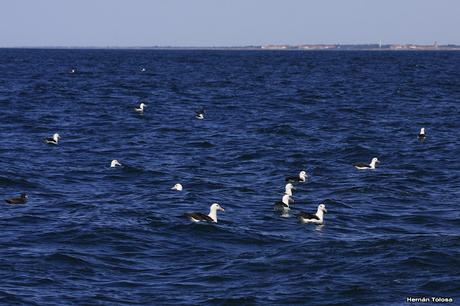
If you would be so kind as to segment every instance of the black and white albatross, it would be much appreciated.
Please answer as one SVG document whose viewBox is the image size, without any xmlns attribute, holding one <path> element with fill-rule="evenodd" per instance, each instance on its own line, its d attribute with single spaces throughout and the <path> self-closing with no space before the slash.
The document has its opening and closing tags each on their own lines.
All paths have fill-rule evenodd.
<svg viewBox="0 0 460 306">
<path fill-rule="evenodd" d="M 210 211 L 208 215 L 201 213 L 197 212 L 191 213 L 186 213 L 185 216 L 190 220 L 194 222 L 203 222 L 201 221 L 217 223 L 217 211 L 219 210 L 224 212 L 225 211 L 223 207 L 222 207 L 217 203 L 213 203 L 210 207 Z"/>
<path fill-rule="evenodd" d="M 144 111 L 144 107 L 147 107 L 147 105 L 143 103 L 140 103 L 139 107 L 134 108 L 135 111 L 139 113 L 143 113 Z"/>
<path fill-rule="evenodd" d="M 426 137 L 425 128 L 421 128 L 419 133 L 418 136 L 419 139 L 424 139 Z"/>
<path fill-rule="evenodd" d="M 371 163 L 370 164 L 362 163 L 356 163 L 352 165 L 357 169 L 361 170 L 368 169 L 375 169 L 376 167 L 376 163 L 380 163 L 380 162 L 377 157 L 374 157 L 371 161 Z"/>
<path fill-rule="evenodd" d="M 317 209 L 317 212 L 314 214 L 312 214 L 304 212 L 300 212 L 298 215 L 298 219 L 303 223 L 308 223 L 323 224 L 324 220 L 324 213 L 328 213 L 324 204 L 320 204 Z"/>
<path fill-rule="evenodd" d="M 286 178 L 285 181 L 288 182 L 305 182 L 307 178 L 307 175 L 305 171 L 301 171 L 298 176 L 291 176 Z"/>
<path fill-rule="evenodd" d="M 50 138 L 45 138 L 44 141 L 45 143 L 50 144 L 57 145 L 59 141 L 60 137 L 61 138 L 59 134 L 57 133 L 56 133 Z"/>
<path fill-rule="evenodd" d="M 285 211 L 290 209 L 289 204 L 291 204 L 295 201 L 290 197 L 290 195 L 285 193 L 283 196 L 281 201 L 276 201 L 273 207 L 275 211 Z"/>
<path fill-rule="evenodd" d="M 199 109 L 201 110 L 195 112 L 195 117 L 196 119 L 200 119 L 200 120 L 204 119 L 204 117 L 205 111 L 203 107 L 202 109 Z"/>
</svg>

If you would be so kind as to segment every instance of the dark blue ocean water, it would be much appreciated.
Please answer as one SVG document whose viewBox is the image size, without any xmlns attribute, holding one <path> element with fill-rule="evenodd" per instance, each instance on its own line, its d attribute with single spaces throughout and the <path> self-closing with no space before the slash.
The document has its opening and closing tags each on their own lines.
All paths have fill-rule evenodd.
<svg viewBox="0 0 460 306">
<path fill-rule="evenodd" d="M 71 305 L 177 305 L 181 304 L 252 305 L 407 305 L 405 297 L 451 297 L 460 303 L 460 169 L 459 152 L 460 108 L 460 52 L 311 52 L 90 50 L 0 50 L 0 200 L 28 192 L 30 201 L 25 205 L 1 204 L 0 227 L 0 304 Z M 284 176 L 297 174 L 303 168 L 311 175 L 307 183 L 297 185 L 290 217 L 282 217 L 271 208 L 284 192 Z M 181 215 L 189 211 L 207 212 L 212 202 L 219 202 L 226 210 L 215 224 L 192 224 Z M 294 216 L 300 211 L 314 212 L 319 203 L 325 203 L 328 210 L 323 226 L 300 224 Z M 375 171 L 358 171 L 350 165 L 354 162 L 368 162 L 374 155 L 382 161 Z M 58 131 L 62 138 L 58 146 L 45 145 L 41 140 Z M 142 99 L 149 105 L 143 116 L 132 110 Z M 193 112 L 203 106 L 207 109 L 205 120 L 196 120 Z M 114 158 L 129 166 L 113 170 L 108 165 Z M 424 143 L 416 139 L 421 126 L 428 131 Z M 169 190 L 178 181 L 185 187 L 181 193 Z"/>
</svg>

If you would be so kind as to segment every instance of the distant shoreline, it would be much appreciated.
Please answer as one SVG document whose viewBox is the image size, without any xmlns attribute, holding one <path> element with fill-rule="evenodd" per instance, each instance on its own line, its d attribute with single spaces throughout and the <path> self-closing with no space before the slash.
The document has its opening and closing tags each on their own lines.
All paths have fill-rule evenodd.
<svg viewBox="0 0 460 306">
<path fill-rule="evenodd" d="M 246 50 L 251 51 L 460 51 L 460 45 L 449 44 L 447 45 L 439 45 L 435 44 L 431 45 L 401 44 L 388 44 L 384 45 L 374 44 L 316 44 L 294 45 L 262 45 L 246 46 L 194 47 L 157 46 L 127 46 L 123 47 L 111 46 L 27 46 L 3 47 L 0 47 L 0 49 L 39 49 L 76 50 L 80 49 L 101 50 L 224 50 L 222 51 L 229 50 L 242 51 Z"/>
</svg>

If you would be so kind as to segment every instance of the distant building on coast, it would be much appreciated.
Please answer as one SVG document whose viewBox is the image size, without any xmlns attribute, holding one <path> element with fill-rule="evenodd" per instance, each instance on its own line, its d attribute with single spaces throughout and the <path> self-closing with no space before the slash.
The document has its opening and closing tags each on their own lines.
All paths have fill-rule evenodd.
<svg viewBox="0 0 460 306">
<path fill-rule="evenodd" d="M 280 50 L 287 49 L 290 47 L 287 45 L 265 45 L 260 47 L 263 49 L 274 50 Z"/>
<path fill-rule="evenodd" d="M 367 50 L 371 51 L 375 50 L 379 50 L 383 51 L 388 50 L 402 51 L 409 50 L 420 50 L 420 51 L 424 50 L 428 51 L 433 50 L 460 50 L 460 45 L 439 45 L 436 41 L 431 45 L 405 44 L 384 44 L 380 41 L 379 43 L 373 44 L 312 44 L 290 45 L 283 45 L 273 44 L 260 46 L 259 48 L 265 50 Z"/>
<path fill-rule="evenodd" d="M 320 50 L 331 49 L 335 49 L 338 47 L 335 45 L 329 45 L 323 44 L 320 44 L 316 45 L 302 45 L 298 46 L 299 49 L 310 50 Z"/>
<path fill-rule="evenodd" d="M 434 50 L 439 49 L 439 47 L 436 41 L 435 41 L 433 45 L 426 45 L 406 44 L 394 44 L 390 45 L 390 49 L 393 50 Z"/>
</svg>

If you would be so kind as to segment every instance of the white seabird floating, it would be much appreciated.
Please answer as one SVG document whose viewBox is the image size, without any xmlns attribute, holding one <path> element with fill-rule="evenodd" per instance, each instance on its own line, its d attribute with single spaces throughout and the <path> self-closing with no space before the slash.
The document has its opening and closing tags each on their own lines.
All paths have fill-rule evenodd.
<svg viewBox="0 0 460 306">
<path fill-rule="evenodd" d="M 418 136 L 419 139 L 424 139 L 426 137 L 425 128 L 421 128 L 419 133 Z"/>
<path fill-rule="evenodd" d="M 324 213 L 328 213 L 324 204 L 320 204 L 317 209 L 317 212 L 314 214 L 312 214 L 304 212 L 300 212 L 298 215 L 299 220 L 303 223 L 308 223 L 323 224 L 324 220 Z"/>
<path fill-rule="evenodd" d="M 284 180 L 287 182 L 305 182 L 308 176 L 307 175 L 306 171 L 301 171 L 298 176 L 294 176 L 288 177 Z"/>
<path fill-rule="evenodd" d="M 175 184 L 171 189 L 172 190 L 182 191 L 183 190 L 183 186 L 179 183 Z"/>
<path fill-rule="evenodd" d="M 198 111 L 196 111 L 195 116 L 196 119 L 203 120 L 204 118 L 205 111 L 202 107 L 202 109 Z"/>
<path fill-rule="evenodd" d="M 360 163 L 356 163 L 352 165 L 357 169 L 362 170 L 368 169 L 372 169 L 372 170 L 376 168 L 376 163 L 380 163 L 380 162 L 377 157 L 374 157 L 371 161 L 371 163 L 370 164 Z"/>
<path fill-rule="evenodd" d="M 148 106 L 147 105 L 143 103 L 140 103 L 139 107 L 137 107 L 136 106 L 135 111 L 139 113 L 143 113 L 144 111 L 144 107 Z"/>
<path fill-rule="evenodd" d="M 113 168 L 117 167 L 117 166 L 121 167 L 123 165 L 117 160 L 112 160 L 111 163 L 110 167 Z"/>
<path fill-rule="evenodd" d="M 225 211 L 223 207 L 222 207 L 217 203 L 213 203 L 210 207 L 210 211 L 208 215 L 201 213 L 186 213 L 185 216 L 194 222 L 201 222 L 203 221 L 217 223 L 217 211 L 219 210 L 224 212 Z"/>
<path fill-rule="evenodd" d="M 294 200 L 288 194 L 284 194 L 281 201 L 279 201 L 275 202 L 274 206 L 274 210 L 277 211 L 285 211 L 290 209 L 289 203 L 290 204 L 294 203 Z"/>
<path fill-rule="evenodd" d="M 50 144 L 52 144 L 57 145 L 58 143 L 60 138 L 61 138 L 59 134 L 58 133 L 54 133 L 56 134 L 53 134 L 52 138 L 46 138 L 44 139 L 45 143 Z"/>
</svg>

